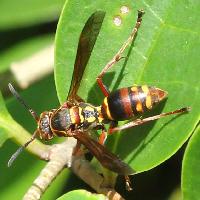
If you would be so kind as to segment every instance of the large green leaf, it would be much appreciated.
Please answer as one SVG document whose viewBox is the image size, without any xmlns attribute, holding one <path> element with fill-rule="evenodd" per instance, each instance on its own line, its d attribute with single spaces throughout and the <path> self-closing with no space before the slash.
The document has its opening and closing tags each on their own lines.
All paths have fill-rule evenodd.
<svg viewBox="0 0 200 200">
<path fill-rule="evenodd" d="M 105 196 L 101 194 L 97 195 L 98 194 L 93 194 L 84 190 L 75 190 L 73 191 L 72 191 L 64 195 L 57 199 L 58 200 L 75 200 L 79 199 L 86 200 L 105 200 L 108 198 L 106 197 Z"/>
<path fill-rule="evenodd" d="M 55 64 L 56 64 L 55 76 L 58 95 L 60 102 L 64 102 L 67 96 L 72 76 L 79 36 L 84 25 L 91 14 L 98 10 L 106 11 L 106 15 L 100 33 L 88 64 L 78 94 L 87 101 L 96 105 L 101 104 L 103 97 L 95 81 L 96 77 L 103 67 L 113 56 L 130 34 L 135 22 L 137 14 L 137 9 L 143 8 L 146 13 L 143 18 L 143 22 L 137 38 L 132 48 L 128 49 L 124 54 L 128 60 L 122 60 L 117 64 L 105 75 L 104 79 L 106 84 L 110 90 L 135 84 L 143 84 L 154 85 L 168 91 L 169 97 L 167 101 L 162 103 L 151 115 L 162 112 L 169 111 L 186 106 L 192 106 L 192 111 L 188 114 L 176 117 L 172 116 L 116 134 L 109 138 L 108 145 L 110 149 L 124 159 L 138 172 L 144 171 L 150 169 L 164 161 L 176 152 L 189 137 L 199 119 L 199 105 L 198 101 L 200 93 L 199 64 L 198 62 L 200 46 L 199 32 L 200 28 L 199 23 L 199 4 L 196 0 L 186 1 L 175 1 L 171 0 L 167 1 L 149 0 L 142 2 L 128 0 L 111 2 L 105 1 L 95 1 L 87 0 L 83 2 L 72 0 L 67 2 L 61 16 L 58 27 L 56 38 Z M 113 22 L 113 18 L 119 14 L 122 19 L 122 25 L 117 27 Z M 128 6 L 131 11 L 127 14 L 120 14 L 120 8 L 124 5 Z"/>
<path fill-rule="evenodd" d="M 200 195 L 200 189 L 199 191 L 200 185 L 199 173 L 200 159 L 200 153 L 199 149 L 200 143 L 200 127 L 197 128 L 197 129 L 190 140 L 190 141 L 187 146 L 183 161 L 182 178 L 182 189 L 184 200 L 198 200 Z"/>
<path fill-rule="evenodd" d="M 19 1 L 15 0 L 10 1 L 2 0 L 0 2 L 0 11 L 1 15 L 0 20 L 0 30 L 14 28 L 18 27 L 29 26 L 35 24 L 39 24 L 43 22 L 48 22 L 57 19 L 64 2 L 64 0 L 45 0 L 41 1 L 37 0 L 28 0 L 30 1 L 22 0 Z"/>
</svg>

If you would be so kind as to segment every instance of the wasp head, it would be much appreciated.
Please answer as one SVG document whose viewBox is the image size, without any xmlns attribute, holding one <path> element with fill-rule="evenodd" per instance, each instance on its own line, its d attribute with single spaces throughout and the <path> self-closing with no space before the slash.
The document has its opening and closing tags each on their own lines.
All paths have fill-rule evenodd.
<svg viewBox="0 0 200 200">
<path fill-rule="evenodd" d="M 53 138 L 53 132 L 51 131 L 50 122 L 51 117 L 52 113 L 50 110 L 49 112 L 47 111 L 43 112 L 42 112 L 38 121 L 38 130 L 40 138 L 45 140 L 49 140 Z"/>
</svg>

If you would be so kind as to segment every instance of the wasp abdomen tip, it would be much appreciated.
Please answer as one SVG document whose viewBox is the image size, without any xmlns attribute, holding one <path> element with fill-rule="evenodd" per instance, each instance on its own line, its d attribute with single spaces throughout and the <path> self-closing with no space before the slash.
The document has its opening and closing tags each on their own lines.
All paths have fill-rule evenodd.
<svg viewBox="0 0 200 200">
<path fill-rule="evenodd" d="M 184 110 L 182 111 L 189 112 L 190 112 L 192 108 L 190 107 L 186 107 L 182 109 Z"/>
</svg>

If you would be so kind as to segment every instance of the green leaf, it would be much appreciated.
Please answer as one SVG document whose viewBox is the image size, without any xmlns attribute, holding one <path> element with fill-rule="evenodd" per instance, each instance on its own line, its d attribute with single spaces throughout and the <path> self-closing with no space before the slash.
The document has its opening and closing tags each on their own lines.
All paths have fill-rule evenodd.
<svg viewBox="0 0 200 200">
<path fill-rule="evenodd" d="M 98 194 L 93 194 L 84 190 L 75 190 L 70 192 L 69 192 L 65 194 L 56 200 L 75 200 L 79 199 L 84 200 L 105 200 L 108 198 L 101 194 L 96 195 Z"/>
<path fill-rule="evenodd" d="M 59 22 L 56 38 L 55 66 L 55 76 L 57 91 L 60 102 L 64 102 L 67 96 L 70 86 L 75 59 L 79 36 L 85 23 L 91 14 L 98 10 L 106 11 L 106 15 L 101 30 L 84 74 L 78 94 L 88 102 L 96 105 L 101 104 L 103 100 L 103 96 L 96 83 L 96 78 L 102 69 L 120 48 L 123 43 L 128 37 L 135 23 L 137 15 L 137 10 L 143 8 L 146 13 L 143 18 L 143 21 L 137 37 L 132 48 L 127 49 L 123 56 L 127 56 L 127 60 L 122 60 L 113 67 L 104 77 L 104 81 L 111 91 L 119 88 L 143 84 L 153 85 L 168 91 L 169 95 L 167 101 L 160 104 L 149 116 L 163 112 L 171 111 L 181 107 L 192 106 L 192 111 L 188 114 L 176 116 L 171 116 L 134 128 L 112 135 L 108 140 L 108 147 L 133 167 L 136 171 L 141 172 L 152 168 L 163 162 L 174 154 L 183 144 L 188 138 L 194 129 L 199 119 L 199 101 L 200 95 L 199 88 L 200 84 L 199 73 L 199 62 L 198 64 L 200 46 L 199 31 L 199 4 L 196 0 L 186 1 L 175 1 L 171 0 L 167 1 L 149 0 L 142 2 L 128 0 L 111 2 L 103 1 L 96 2 L 89 0 L 82 2 L 75 0 L 66 3 Z M 114 16 L 121 16 L 122 22 L 121 26 L 116 26 L 113 22 Z M 126 14 L 120 14 L 120 8 L 124 5 L 129 6 L 130 12 Z"/>
<path fill-rule="evenodd" d="M 198 200 L 200 195 L 200 189 L 199 191 L 200 185 L 199 173 L 200 159 L 200 153 L 199 149 L 200 143 L 200 125 L 195 131 L 187 146 L 184 156 L 182 170 L 182 191 L 184 199 L 185 200 Z"/>
<path fill-rule="evenodd" d="M 11 1 L 1 0 L 0 5 L 0 11 L 1 15 L 0 22 L 0 30 L 13 28 L 20 27 L 28 26 L 36 24 L 40 24 L 45 22 L 49 22 L 54 20 L 58 18 L 59 14 L 64 2 L 64 0 L 45 0 L 41 1 L 37 0 L 28 0 L 30 1 L 22 0 L 21 1 L 13 0 Z"/>
</svg>

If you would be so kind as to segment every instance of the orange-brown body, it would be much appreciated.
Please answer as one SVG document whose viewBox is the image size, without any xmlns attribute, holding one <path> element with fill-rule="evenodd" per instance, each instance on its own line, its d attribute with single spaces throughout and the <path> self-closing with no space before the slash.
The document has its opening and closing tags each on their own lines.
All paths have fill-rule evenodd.
<svg viewBox="0 0 200 200">
<path fill-rule="evenodd" d="M 127 120 L 128 119 L 139 116 L 145 112 L 153 108 L 162 100 L 167 96 L 167 92 L 155 87 L 143 85 L 144 86 L 135 86 L 124 88 L 119 89 L 113 92 L 111 92 L 109 96 L 105 97 L 101 106 L 94 106 L 90 104 L 83 102 L 73 106 L 69 107 L 66 103 L 56 110 L 49 112 L 49 119 L 47 119 L 48 115 L 44 112 L 41 116 L 39 131 L 43 138 L 50 139 L 53 135 L 60 136 L 69 136 L 68 130 L 78 130 L 85 131 L 89 129 L 102 129 L 105 123 L 109 123 L 113 121 Z M 44 128 L 45 123 L 41 123 L 42 120 L 49 122 L 50 126 L 51 127 Z M 48 128 L 52 134 L 48 134 L 48 137 L 45 137 L 44 132 L 48 133 L 47 128 Z"/>
</svg>

